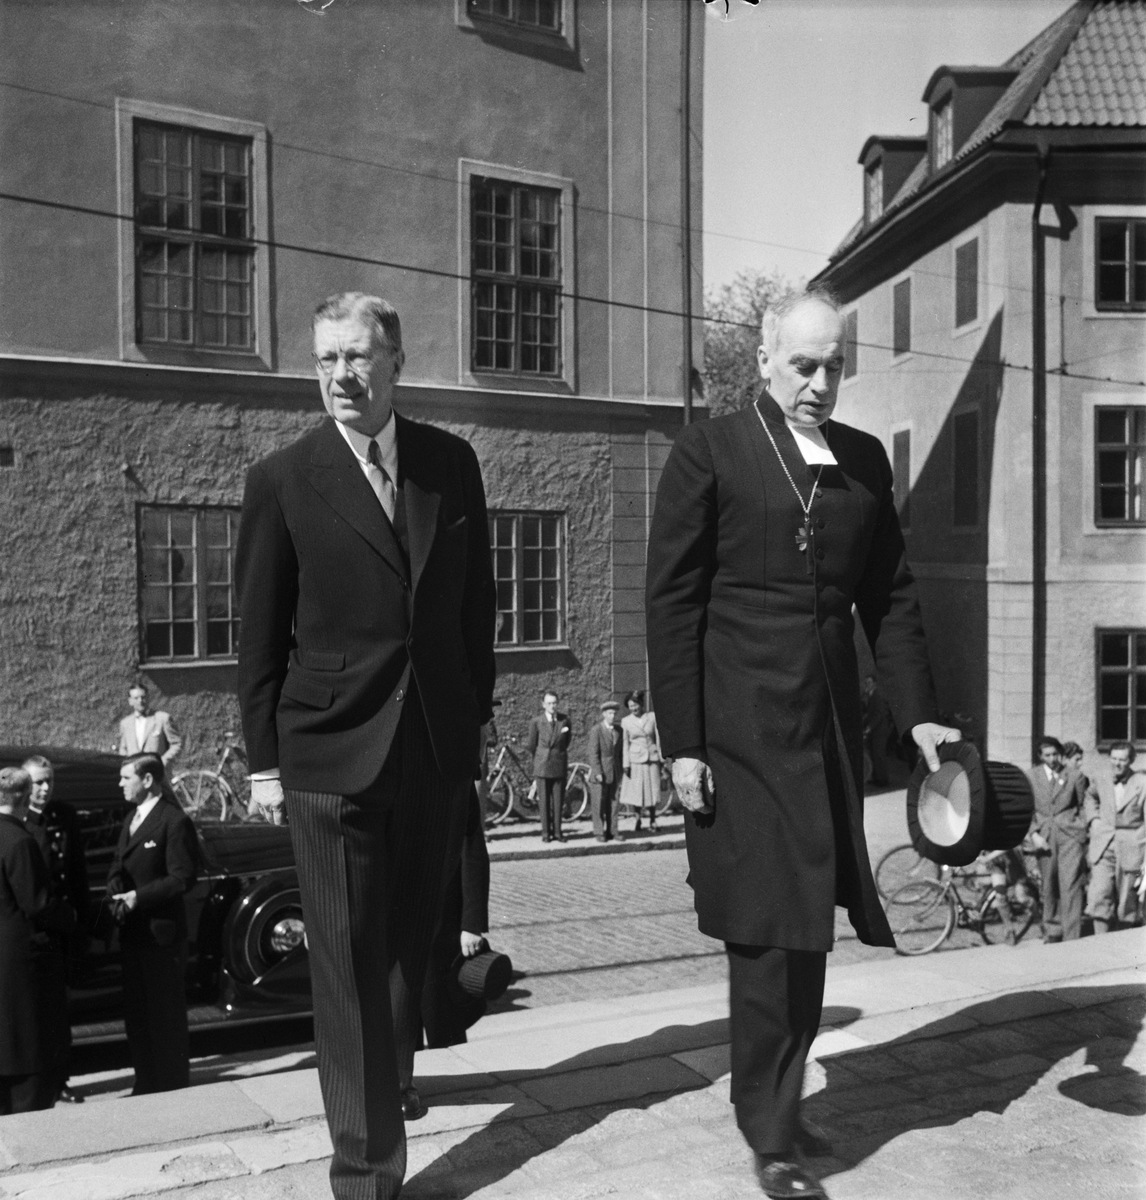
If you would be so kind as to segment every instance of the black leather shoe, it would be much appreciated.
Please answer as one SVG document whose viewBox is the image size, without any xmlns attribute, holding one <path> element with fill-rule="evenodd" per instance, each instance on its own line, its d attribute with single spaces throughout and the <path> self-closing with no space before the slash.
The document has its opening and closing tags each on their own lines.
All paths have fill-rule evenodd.
<svg viewBox="0 0 1146 1200">
<path fill-rule="evenodd" d="M 66 1085 L 61 1088 L 56 1101 L 73 1104 L 81 1104 L 85 1101 L 84 1097 Z"/>
<path fill-rule="evenodd" d="M 801 1116 L 798 1121 L 795 1133 L 795 1143 L 799 1150 L 810 1156 L 828 1156 L 832 1154 L 832 1145 L 825 1131 L 814 1123 Z"/>
<path fill-rule="evenodd" d="M 411 1086 L 402 1092 L 401 1103 L 404 1120 L 411 1121 L 420 1119 L 427 1114 L 427 1108 L 422 1102 L 416 1087 Z"/>
<path fill-rule="evenodd" d="M 756 1174 L 761 1187 L 765 1194 L 774 1200 L 828 1200 L 827 1194 L 819 1183 L 801 1164 L 788 1159 L 756 1154 Z"/>
</svg>

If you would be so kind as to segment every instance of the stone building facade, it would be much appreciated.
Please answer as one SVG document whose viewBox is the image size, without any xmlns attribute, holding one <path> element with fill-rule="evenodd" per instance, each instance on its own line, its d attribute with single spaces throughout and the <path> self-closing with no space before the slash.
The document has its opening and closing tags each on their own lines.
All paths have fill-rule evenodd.
<svg viewBox="0 0 1146 1200">
<path fill-rule="evenodd" d="M 1032 737 L 1045 732 L 1082 743 L 1088 754 L 1126 736 L 1146 748 L 1146 515 L 1142 471 L 1146 460 L 1146 203 L 1146 3 L 1089 1 L 1075 5 L 1001 67 L 938 67 L 927 86 L 928 138 L 871 137 L 861 152 L 864 213 L 817 279 L 834 286 L 846 304 L 850 342 L 837 415 L 880 436 L 893 463 L 900 511 L 921 596 L 942 709 L 963 715 L 993 758 L 1029 763 Z M 1044 410 L 1045 462 L 1039 462 L 1034 416 Z M 1035 320 L 1038 294 L 1043 296 L 1041 327 Z"/>
<path fill-rule="evenodd" d="M 330 5 L 322 15 L 275 0 L 110 6 L 65 3 L 7 6 L 3 18 L 11 72 L 4 88 L 0 245 L 0 741 L 107 747 L 131 682 L 142 679 L 187 735 L 182 765 L 207 764 L 222 731 L 237 728 L 231 553 L 246 467 L 310 429 L 324 414 L 310 356 L 310 312 L 323 295 L 353 289 L 386 295 L 401 311 L 407 364 L 397 396 L 402 413 L 452 430 L 473 443 L 484 471 L 501 591 L 498 660 L 501 729 L 519 734 L 551 685 L 583 735 L 602 697 L 646 683 L 642 616 L 644 540 L 660 467 L 683 414 L 685 285 L 682 224 L 686 191 L 699 227 L 701 6 L 658 5 L 656 20 L 642 0 L 502 0 Z M 687 130 L 690 174 L 682 171 L 682 45 L 688 21 L 690 80 Z M 699 238 L 688 278 L 691 309 L 701 312 Z M 700 321 L 689 346 L 700 360 Z"/>
</svg>

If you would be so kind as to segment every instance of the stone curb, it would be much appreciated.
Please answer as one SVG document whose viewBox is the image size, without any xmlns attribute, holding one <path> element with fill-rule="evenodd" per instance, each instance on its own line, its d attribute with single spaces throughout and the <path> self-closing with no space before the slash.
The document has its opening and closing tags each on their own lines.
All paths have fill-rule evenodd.
<svg viewBox="0 0 1146 1200">
<path fill-rule="evenodd" d="M 509 1141 L 532 1121 L 659 1096 L 701 1093 L 728 1072 L 724 988 L 709 986 L 495 1015 L 478 1027 L 471 1043 L 423 1055 L 417 1076 L 431 1102 L 430 1116 L 409 1127 L 411 1174 L 433 1163 L 458 1138 L 493 1124 L 506 1127 Z M 102 1105 L 66 1108 L 0 1119 L 0 1192 L 2 1200 L 125 1200 L 325 1159 L 331 1152 L 314 1068 Z M 1053 1020 L 1143 992 L 1146 929 L 1056 946 L 994 947 L 975 952 L 829 968 L 826 1024 L 813 1049 L 810 1087 L 823 1086 L 822 1060 L 892 1042 L 900 1074 L 957 1069 L 959 1048 L 945 1039 L 972 1036 L 999 1048 L 990 1064 L 965 1071 L 988 1089 L 1011 1075 L 1038 1075 L 1043 1059 L 991 1029 L 1029 1020 Z M 882 1107 L 919 1105 L 909 1091 L 872 1079 L 854 1103 L 874 1105 L 876 1112 L 848 1112 L 849 1096 L 833 1093 L 842 1129 L 877 1121 Z M 174 1128 L 180 1135 L 165 1144 L 163 1135 Z"/>
<path fill-rule="evenodd" d="M 654 835 L 642 834 L 635 837 L 629 834 L 605 843 L 598 843 L 592 834 L 576 827 L 568 841 L 543 843 L 540 834 L 540 825 L 536 822 L 506 827 L 495 827 L 486 831 L 487 845 L 491 861 L 515 861 L 624 853 L 662 849 L 684 849 L 685 843 L 683 814 L 673 814 L 661 821 L 662 828 Z"/>
</svg>

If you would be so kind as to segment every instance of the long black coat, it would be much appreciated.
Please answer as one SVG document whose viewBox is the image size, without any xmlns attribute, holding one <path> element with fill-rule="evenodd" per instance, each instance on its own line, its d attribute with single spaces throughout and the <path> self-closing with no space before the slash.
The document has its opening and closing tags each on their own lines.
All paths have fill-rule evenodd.
<svg viewBox="0 0 1146 1200">
<path fill-rule="evenodd" d="M 936 718 L 930 670 L 915 590 L 893 501 L 891 469 L 882 445 L 872 436 L 832 421 L 823 428 L 839 466 L 824 466 L 813 501 L 810 554 L 797 548 L 804 514 L 753 407 L 733 415 L 688 426 L 679 435 L 661 477 L 649 542 L 647 592 L 650 677 L 664 754 L 704 756 L 713 769 L 716 791 L 714 816 L 685 821 L 690 870 L 701 932 L 726 941 L 820 951 L 832 948 L 838 853 L 852 859 L 838 875 L 855 880 L 855 895 L 841 896 L 859 936 L 869 944 L 894 945 L 872 879 L 862 825 L 863 735 L 852 605 L 858 609 L 899 729 Z M 758 406 L 805 501 L 813 490 L 814 470 L 805 463 L 776 403 L 764 392 Z M 824 734 L 834 735 L 847 798 L 849 839 L 839 846 L 834 835 L 824 758 Z"/>
<path fill-rule="evenodd" d="M 25 1075 L 47 1069 L 55 1058 L 54 1047 L 45 1043 L 40 1017 L 40 997 L 33 944 L 33 936 L 41 929 L 67 933 L 75 924 L 75 915 L 66 902 L 52 897 L 48 868 L 32 836 L 16 817 L 0 813 L 0 1075 Z"/>
<path fill-rule="evenodd" d="M 199 865 L 198 842 L 193 823 L 175 800 L 164 796 L 152 808 L 133 835 L 130 831 L 131 815 L 125 820 L 109 872 L 108 894 L 136 891 L 136 906 L 126 918 L 121 931 L 121 940 L 125 945 L 170 946 L 188 937 L 184 895 L 197 879 Z"/>
<path fill-rule="evenodd" d="M 242 623 L 237 686 L 250 767 L 256 771 L 279 767 L 284 788 L 355 794 L 376 780 L 388 753 L 412 673 L 440 772 L 448 779 L 471 778 L 478 762 L 479 725 L 490 719 L 495 671 L 492 634 L 496 607 L 484 492 L 476 454 L 461 437 L 396 416 L 401 508 L 408 536 L 409 560 L 349 447 L 331 419 L 248 472 L 236 561 Z"/>
</svg>

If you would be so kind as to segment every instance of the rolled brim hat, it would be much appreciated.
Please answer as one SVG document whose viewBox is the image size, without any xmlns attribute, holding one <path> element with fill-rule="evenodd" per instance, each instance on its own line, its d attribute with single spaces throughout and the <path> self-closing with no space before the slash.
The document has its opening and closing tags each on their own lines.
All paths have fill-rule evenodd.
<svg viewBox="0 0 1146 1200">
<path fill-rule="evenodd" d="M 600 706 L 601 712 L 609 709 L 618 710 L 620 706 L 618 702 L 613 700 L 607 700 L 602 702 Z"/>
<path fill-rule="evenodd" d="M 455 975 L 458 986 L 466 995 L 474 999 L 492 1002 L 504 994 L 512 980 L 512 963 L 508 955 L 490 949 L 469 958 L 460 955 L 455 962 Z"/>
<path fill-rule="evenodd" d="M 1007 850 L 1019 845 L 1028 831 L 1034 806 L 1033 793 L 1025 773 L 1011 763 L 982 762 L 973 743 L 964 741 L 939 745 L 940 769 L 930 774 L 921 755 L 907 787 L 907 822 L 913 846 L 921 856 L 942 865 L 961 866 L 970 863 L 984 850 Z"/>
</svg>

